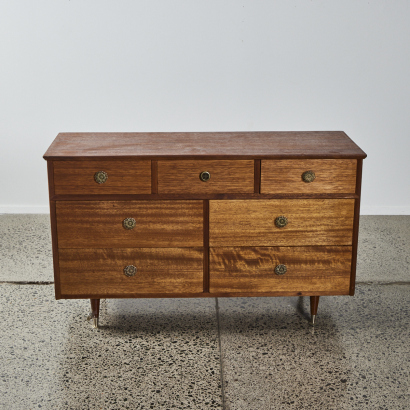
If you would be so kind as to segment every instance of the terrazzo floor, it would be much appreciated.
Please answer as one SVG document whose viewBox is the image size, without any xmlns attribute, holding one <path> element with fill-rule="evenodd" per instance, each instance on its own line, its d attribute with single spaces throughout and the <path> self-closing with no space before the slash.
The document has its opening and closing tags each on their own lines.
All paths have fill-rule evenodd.
<svg viewBox="0 0 410 410">
<path fill-rule="evenodd" d="M 236 410 L 319 409 L 410 409 L 410 216 L 365 216 L 361 218 L 356 295 L 352 297 L 321 297 L 316 328 L 308 324 L 309 298 L 140 299 L 111 299 L 102 301 L 99 330 L 92 329 L 86 318 L 90 303 L 85 300 L 54 300 L 48 215 L 0 215 L 0 315 L 3 324 L 0 335 L 0 409 L 213 409 Z"/>
</svg>

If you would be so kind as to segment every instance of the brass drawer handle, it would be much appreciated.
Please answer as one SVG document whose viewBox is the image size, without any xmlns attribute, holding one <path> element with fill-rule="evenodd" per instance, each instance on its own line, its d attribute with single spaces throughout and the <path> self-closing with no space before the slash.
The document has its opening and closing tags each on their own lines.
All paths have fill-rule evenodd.
<svg viewBox="0 0 410 410">
<path fill-rule="evenodd" d="M 288 219 L 284 216 L 280 216 L 275 219 L 275 224 L 278 228 L 282 228 L 286 226 L 288 223 Z"/>
<path fill-rule="evenodd" d="M 124 273 L 127 277 L 131 277 L 135 275 L 137 271 L 137 268 L 133 265 L 129 265 L 124 268 Z"/>
<path fill-rule="evenodd" d="M 203 171 L 202 173 L 201 171 L 200 177 L 201 181 L 206 182 L 210 180 L 211 176 L 209 172 L 207 171 Z"/>
<path fill-rule="evenodd" d="M 136 224 L 136 220 L 133 218 L 127 218 L 123 220 L 123 227 L 128 230 L 135 228 Z"/>
<path fill-rule="evenodd" d="M 282 264 L 280 264 L 276 266 L 274 270 L 276 275 L 283 275 L 287 272 L 287 268 L 286 265 Z"/>
<path fill-rule="evenodd" d="M 96 183 L 100 184 L 105 183 L 108 178 L 108 174 L 104 171 L 99 171 L 94 174 L 94 179 Z"/>
<path fill-rule="evenodd" d="M 302 175 L 302 180 L 307 183 L 313 182 L 316 177 L 314 172 L 310 170 L 309 171 L 305 171 Z"/>
</svg>

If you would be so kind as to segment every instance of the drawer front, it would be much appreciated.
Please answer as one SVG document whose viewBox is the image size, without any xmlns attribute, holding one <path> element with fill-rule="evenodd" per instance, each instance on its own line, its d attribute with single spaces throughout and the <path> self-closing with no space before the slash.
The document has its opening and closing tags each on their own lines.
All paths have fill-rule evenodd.
<svg viewBox="0 0 410 410">
<path fill-rule="evenodd" d="M 129 161 L 125 160 L 117 161 L 112 160 L 104 161 L 54 161 L 54 181 L 55 193 L 67 195 L 74 194 L 151 194 L 151 161 L 147 160 Z"/>
<path fill-rule="evenodd" d="M 332 193 L 354 193 L 356 186 L 356 160 L 342 159 L 307 159 L 303 160 L 261 160 L 261 193 Z"/>
<path fill-rule="evenodd" d="M 169 161 L 158 161 L 158 193 L 254 193 L 254 160 L 189 160 L 173 161 Z M 210 178 L 206 180 L 201 180 L 201 173 L 203 179 Z"/>
<path fill-rule="evenodd" d="M 78 295 L 97 294 L 101 296 L 106 295 L 138 293 L 148 294 L 153 293 L 180 293 L 184 292 L 195 293 L 203 293 L 203 249 L 194 248 L 147 248 L 143 249 L 59 249 L 59 256 L 61 294 L 66 295 Z M 128 266 L 135 266 L 137 272 L 132 276 L 125 276 L 124 269 Z"/>
<path fill-rule="evenodd" d="M 352 238 L 354 207 L 354 199 L 283 199 L 279 200 L 210 200 L 209 230 L 209 238 L 210 246 L 285 246 L 322 245 L 352 245 Z M 287 225 L 283 227 L 276 227 L 275 219 L 284 215 L 287 219 Z"/>
<path fill-rule="evenodd" d="M 210 249 L 210 292 L 216 293 L 253 292 L 333 292 L 339 294 L 348 294 L 349 290 L 351 266 L 352 250 L 351 246 L 331 247 L 314 247 L 223 247 Z M 279 265 L 286 265 L 286 273 L 279 275 L 275 273 L 275 268 Z"/>
<path fill-rule="evenodd" d="M 56 206 L 58 241 L 58 248 L 121 248 L 144 247 L 192 247 L 203 246 L 203 201 L 167 201 L 158 201 L 57 201 Z M 128 218 L 133 218 L 135 222 L 135 227 L 131 229 L 124 229 L 123 222 Z"/>
</svg>

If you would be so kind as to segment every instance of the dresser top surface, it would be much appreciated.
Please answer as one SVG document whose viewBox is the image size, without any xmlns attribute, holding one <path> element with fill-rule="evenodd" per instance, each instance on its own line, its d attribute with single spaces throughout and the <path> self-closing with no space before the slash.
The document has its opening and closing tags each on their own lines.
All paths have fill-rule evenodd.
<svg viewBox="0 0 410 410">
<path fill-rule="evenodd" d="M 65 160 L 69 159 L 126 158 L 160 158 L 179 159 L 191 157 L 202 158 L 271 158 L 280 159 L 303 158 L 365 158 L 366 154 L 342 131 L 271 132 L 209 132 L 135 133 L 59 133 L 44 155 L 45 159 Z"/>
</svg>

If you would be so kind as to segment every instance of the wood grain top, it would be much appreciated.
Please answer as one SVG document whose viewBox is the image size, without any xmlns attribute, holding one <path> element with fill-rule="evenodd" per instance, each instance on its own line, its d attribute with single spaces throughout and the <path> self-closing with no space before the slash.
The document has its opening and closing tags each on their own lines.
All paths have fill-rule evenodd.
<svg viewBox="0 0 410 410">
<path fill-rule="evenodd" d="M 118 158 L 131 159 L 135 158 L 158 159 L 210 158 L 231 158 L 235 159 L 256 158 L 274 158 L 278 159 L 289 158 L 365 158 L 366 154 L 342 131 L 308 131 L 304 132 L 209 132 L 137 133 L 59 133 L 45 154 L 44 159 L 48 160 L 89 159 Z"/>
</svg>

